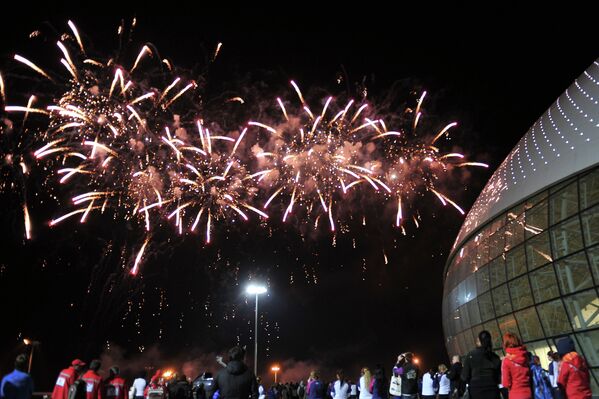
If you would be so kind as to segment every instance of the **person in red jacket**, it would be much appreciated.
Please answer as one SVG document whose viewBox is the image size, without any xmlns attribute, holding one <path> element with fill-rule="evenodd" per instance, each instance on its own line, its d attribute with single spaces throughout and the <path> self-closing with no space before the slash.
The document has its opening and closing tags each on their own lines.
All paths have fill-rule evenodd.
<svg viewBox="0 0 599 399">
<path fill-rule="evenodd" d="M 531 380 L 531 375 L 528 356 L 526 348 L 515 334 L 507 332 L 503 338 L 503 345 L 506 352 L 506 355 L 502 362 L 502 385 L 509 390 L 509 399 L 532 399 Z"/>
<path fill-rule="evenodd" d="M 558 353 L 562 358 L 559 365 L 558 380 L 558 387 L 565 395 L 566 399 L 589 399 L 593 396 L 590 386 L 590 379 L 589 370 L 585 359 L 576 352 L 574 343 L 569 336 L 557 341 L 557 347 Z"/>
<path fill-rule="evenodd" d="M 102 395 L 102 399 L 128 399 L 128 388 L 124 379 L 120 375 L 120 370 L 118 366 L 114 366 L 109 370 L 110 374 L 104 385 L 104 392 Z"/>
<path fill-rule="evenodd" d="M 92 360 L 90 363 L 90 368 L 82 377 L 86 384 L 86 399 L 102 399 L 102 379 L 98 372 L 101 366 L 101 362 L 98 360 Z"/>
<path fill-rule="evenodd" d="M 55 385 L 51 398 L 54 399 L 68 399 L 68 394 L 70 386 L 78 379 L 86 364 L 82 361 L 78 359 L 72 360 L 71 366 L 65 369 L 60 372 Z"/>
</svg>

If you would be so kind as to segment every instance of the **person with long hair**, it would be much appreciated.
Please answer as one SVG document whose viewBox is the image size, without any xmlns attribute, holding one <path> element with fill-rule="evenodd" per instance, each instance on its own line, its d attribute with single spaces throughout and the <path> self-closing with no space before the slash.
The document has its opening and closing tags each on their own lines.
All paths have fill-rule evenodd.
<svg viewBox="0 0 599 399">
<path fill-rule="evenodd" d="M 385 376 L 384 369 L 379 365 L 377 365 L 374 370 L 373 376 L 371 384 L 370 390 L 372 394 L 372 399 L 387 399 L 388 395 L 388 384 Z"/>
<path fill-rule="evenodd" d="M 365 366 L 361 371 L 361 376 L 359 380 L 359 399 L 372 399 L 372 395 L 369 390 L 370 388 L 372 377 L 370 370 Z"/>
<path fill-rule="evenodd" d="M 502 385 L 508 389 L 510 399 L 532 399 L 530 363 L 528 357 L 526 348 L 515 334 L 508 332 L 503 335 L 503 345 L 506 355 L 502 362 Z"/>
<path fill-rule="evenodd" d="M 501 361 L 497 355 L 492 350 L 493 347 L 491 334 L 488 331 L 484 330 L 478 334 L 477 341 L 477 347 L 468 354 L 465 359 L 461 377 L 464 382 L 468 384 L 468 390 L 471 399 L 500 399 L 500 394 L 498 386 L 501 379 Z"/>
<path fill-rule="evenodd" d="M 344 375 L 343 370 L 339 369 L 336 374 L 337 380 L 333 383 L 332 388 L 332 393 L 333 399 L 348 399 L 350 392 L 350 387 L 348 382 L 344 380 Z"/>
</svg>

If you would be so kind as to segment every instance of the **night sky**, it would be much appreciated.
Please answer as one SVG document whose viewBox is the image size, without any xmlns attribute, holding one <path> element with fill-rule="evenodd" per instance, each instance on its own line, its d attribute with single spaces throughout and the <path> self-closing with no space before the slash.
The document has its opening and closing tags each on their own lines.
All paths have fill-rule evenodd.
<svg viewBox="0 0 599 399">
<path fill-rule="evenodd" d="M 73 358 L 91 359 L 101 355 L 127 363 L 121 356 L 132 358 L 130 368 L 194 363 L 193 372 L 212 365 L 205 362 L 237 342 L 253 347 L 253 299 L 245 299 L 244 286 L 249 277 L 269 282 L 269 295 L 261 297 L 261 369 L 276 361 L 294 370 L 283 378 L 295 378 L 309 367 L 320 367 L 328 378 L 339 366 L 356 379 L 361 366 L 380 363 L 389 368 L 399 352 L 412 350 L 427 367 L 448 361 L 441 324 L 442 270 L 464 217 L 429 196 L 420 201 L 420 227 L 409 224 L 406 237 L 391 226 L 392 214 L 384 208 L 355 208 L 355 218 L 384 219 L 339 235 L 333 247 L 331 234 L 300 234 L 293 225 L 279 225 L 272 231 L 262 227 L 221 229 L 207 248 L 199 237 L 178 238 L 168 227 L 157 232 L 139 276 L 134 280 L 123 271 L 122 254 L 127 261 L 144 238 L 132 225 L 97 215 L 84 226 L 70 220 L 50 230 L 46 222 L 60 212 L 49 202 L 31 205 L 35 239 L 23 242 L 22 213 L 13 193 L 0 193 L 0 309 L 4 321 L 0 330 L 0 371 L 9 371 L 16 354 L 26 349 L 20 342 L 26 336 L 42 342 L 34 361 L 33 375 L 40 389 L 49 390 L 57 372 Z M 357 84 L 365 84 L 370 99 L 382 98 L 392 85 L 402 96 L 414 98 L 426 89 L 425 115 L 436 129 L 454 120 L 460 121 L 451 141 L 470 158 L 489 163 L 490 169 L 472 169 L 465 178 L 447 185 L 450 194 L 467 210 L 497 166 L 536 119 L 598 57 L 597 35 L 578 13 L 564 10 L 548 19 L 533 15 L 516 17 L 516 10 L 496 9 L 471 18 L 459 9 L 447 14 L 427 9 L 397 11 L 357 7 L 329 14 L 297 4 L 302 11 L 273 15 L 259 10 L 227 9 L 172 15 L 157 9 L 109 16 L 59 12 L 50 17 L 25 11 L 4 17 L 0 26 L 0 71 L 4 71 L 15 51 L 46 64 L 56 65 L 57 52 L 52 40 L 44 45 L 49 51 L 39 54 L 27 35 L 38 28 L 67 31 L 66 21 L 71 18 L 98 53 L 109 54 L 116 46 L 116 29 L 121 19 L 137 18 L 133 49 L 148 41 L 181 67 L 203 72 L 217 42 L 224 42 L 220 55 L 210 67 L 204 87 L 208 102 L 225 92 L 267 102 L 291 90 L 288 81 L 294 78 L 306 92 L 316 88 L 328 93 L 353 93 Z M 14 103 L 26 103 L 26 87 L 13 97 Z M 30 194 L 40 189 L 38 181 L 27 182 Z M 238 113 L 252 113 L 250 104 Z"/>
</svg>

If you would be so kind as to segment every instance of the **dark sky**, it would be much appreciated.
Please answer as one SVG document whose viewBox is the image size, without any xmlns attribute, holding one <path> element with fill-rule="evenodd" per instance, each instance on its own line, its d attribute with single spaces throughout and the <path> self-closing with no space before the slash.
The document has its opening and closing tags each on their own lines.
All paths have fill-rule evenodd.
<svg viewBox="0 0 599 399">
<path fill-rule="evenodd" d="M 46 206 L 32 206 L 34 221 L 40 226 L 32 242 L 23 243 L 20 210 L 14 198 L 5 193 L 0 195 L 2 210 L 0 266 L 0 309 L 4 319 L 0 333 L 0 370 L 9 370 L 14 355 L 24 349 L 18 340 L 29 335 L 42 342 L 34 364 L 34 375 L 43 389 L 48 388 L 58 370 L 75 356 L 90 359 L 105 351 L 108 340 L 127 357 L 156 346 L 163 359 L 191 360 L 205 353 L 221 353 L 237 340 L 252 346 L 253 301 L 244 299 L 243 286 L 249 275 L 269 281 L 271 293 L 260 300 L 263 317 L 260 331 L 262 348 L 268 347 L 270 358 L 261 362 L 262 369 L 274 361 L 297 359 L 330 371 L 341 366 L 355 378 L 360 366 L 381 363 L 389 367 L 400 351 L 413 350 L 428 367 L 447 361 L 441 323 L 442 269 L 463 217 L 431 200 L 422 201 L 420 229 L 411 224 L 406 237 L 387 225 L 375 224 L 338 237 L 334 248 L 329 234 L 302 238 L 294 227 L 277 228 L 271 238 L 266 228 L 248 232 L 234 229 L 217 235 L 214 245 L 204 250 L 200 239 L 175 240 L 167 230 L 158 234 L 140 278 L 131 281 L 120 269 L 120 250 L 131 256 L 132 247 L 139 247 L 140 237 L 129 224 L 96 218 L 83 226 L 68 223 L 51 230 L 42 224 L 57 212 Z M 490 169 L 472 171 L 465 187 L 454 185 L 454 195 L 467 210 L 493 171 L 528 128 L 563 91 L 599 54 L 596 38 L 580 10 L 562 10 L 549 18 L 508 9 L 492 9 L 470 17 L 466 7 L 450 11 L 427 9 L 394 10 L 362 4 L 331 13 L 297 3 L 297 12 L 249 9 L 202 10 L 174 15 L 146 8 L 139 13 L 134 43 L 152 42 L 165 55 L 184 68 L 201 67 L 218 42 L 224 42 L 221 54 L 210 70 L 207 90 L 210 96 L 222 89 L 243 92 L 249 87 L 268 101 L 289 88 L 288 79 L 295 79 L 304 87 L 322 87 L 333 94 L 346 88 L 334 85 L 340 73 L 350 86 L 364 78 L 373 97 L 382 96 L 395 81 L 402 90 L 428 91 L 427 103 L 438 122 L 460 121 L 455 141 L 469 157 L 488 161 Z M 48 59 L 49 55 L 29 53 L 28 34 L 43 25 L 63 32 L 70 17 L 99 52 L 108 53 L 115 47 L 115 32 L 121 17 L 130 20 L 133 12 L 110 16 L 60 12 L 43 16 L 26 10 L 4 17 L 0 29 L 0 71 L 14 52 L 21 52 L 33 59 Z M 317 283 L 302 271 L 305 264 L 316 271 Z M 168 306 L 158 313 L 161 294 Z M 364 209 L 368 215 L 377 215 L 377 209 Z M 383 251 L 390 261 L 384 265 Z"/>
</svg>

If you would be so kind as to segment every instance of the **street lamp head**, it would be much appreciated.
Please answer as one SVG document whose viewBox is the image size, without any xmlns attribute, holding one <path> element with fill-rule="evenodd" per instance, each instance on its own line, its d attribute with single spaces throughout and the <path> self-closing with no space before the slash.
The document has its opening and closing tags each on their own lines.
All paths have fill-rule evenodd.
<svg viewBox="0 0 599 399">
<path fill-rule="evenodd" d="M 30 340 L 26 338 L 24 340 L 23 338 L 23 343 L 26 345 L 30 345 L 32 343 L 31 340 Z"/>
<path fill-rule="evenodd" d="M 250 284 L 246 289 L 246 293 L 249 294 L 254 295 L 263 294 L 267 292 L 267 288 L 264 286 L 260 285 Z"/>
<path fill-rule="evenodd" d="M 280 371 L 280 367 L 275 365 L 276 366 L 272 366 L 271 371 L 276 372 Z"/>
</svg>

